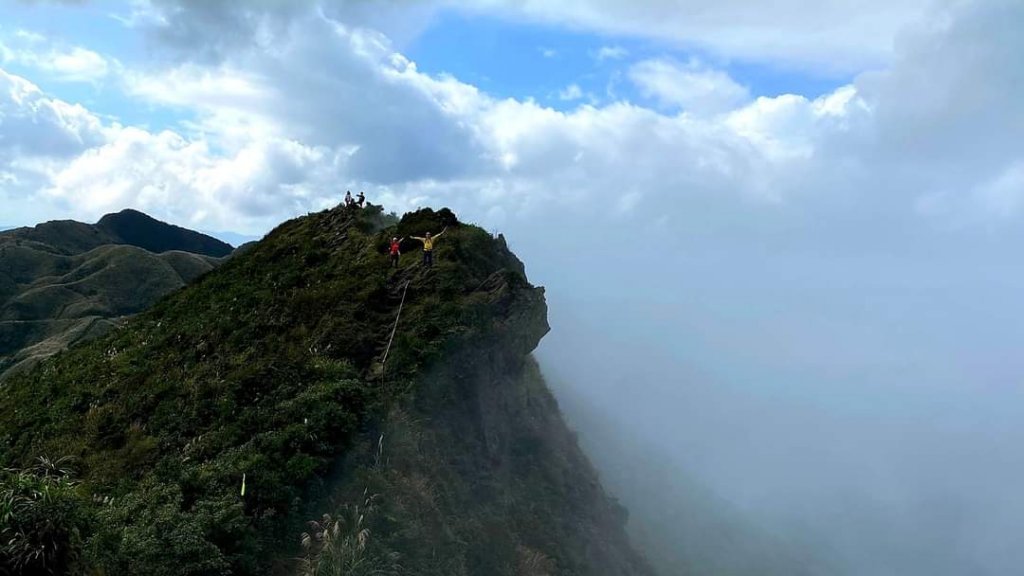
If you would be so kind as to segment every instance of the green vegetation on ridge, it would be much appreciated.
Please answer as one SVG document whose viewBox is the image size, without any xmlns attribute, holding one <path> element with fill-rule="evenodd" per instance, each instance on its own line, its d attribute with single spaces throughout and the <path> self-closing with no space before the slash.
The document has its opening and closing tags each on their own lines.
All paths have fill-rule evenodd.
<svg viewBox="0 0 1024 576">
<path fill-rule="evenodd" d="M 604 497 L 589 466 L 568 439 L 544 461 L 531 458 L 545 451 L 543 436 L 508 432 L 522 425 L 509 416 L 509 406 L 521 406 L 524 416 L 560 424 L 556 407 L 541 383 L 531 394 L 518 387 L 525 374 L 525 358 L 547 330 L 542 292 L 527 284 L 522 265 L 499 238 L 458 222 L 450 212 L 423 210 L 396 222 L 373 208 L 360 211 L 331 210 L 286 222 L 250 250 L 170 296 L 105 337 L 64 352 L 0 386 L 0 464 L 11 469 L 29 469 L 38 458 L 71 458 L 75 531 L 83 544 L 66 571 L 112 574 L 264 574 L 272 570 L 290 572 L 309 518 L 320 517 L 330 501 L 344 502 L 336 516 L 362 502 L 363 491 L 382 500 L 372 544 L 392 570 L 408 574 L 526 574 L 515 566 L 561 566 L 559 574 L 591 573 L 583 567 L 596 562 L 591 535 L 576 518 L 554 518 L 558 511 L 572 510 L 621 531 L 622 516 Z M 436 265 L 429 272 L 407 260 L 393 275 L 383 254 L 390 235 L 408 236 L 449 225 L 449 232 L 438 245 Z M 409 292 L 384 377 L 378 361 L 406 282 Z M 432 498 L 431 514 L 408 509 L 412 492 Z M 500 381 L 506 390 L 484 411 L 482 402 Z M 518 525 L 507 526 L 509 509 L 519 510 Z M 579 461 L 573 466 L 558 464 L 568 454 Z M 386 445 L 390 467 L 379 465 Z M 494 501 L 500 494 L 521 502 Z M 431 446 L 436 457 L 421 461 Z"/>
</svg>

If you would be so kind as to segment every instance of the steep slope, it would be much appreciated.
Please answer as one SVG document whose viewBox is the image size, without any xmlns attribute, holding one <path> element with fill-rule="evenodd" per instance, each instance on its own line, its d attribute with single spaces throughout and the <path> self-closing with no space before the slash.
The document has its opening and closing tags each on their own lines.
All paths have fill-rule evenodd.
<svg viewBox="0 0 1024 576">
<path fill-rule="evenodd" d="M 444 575 L 645 575 L 651 572 L 630 548 L 624 532 L 625 512 L 605 495 L 591 466 L 578 448 L 529 355 L 548 329 L 543 291 L 528 284 L 523 267 L 503 242 L 478 228 L 459 224 L 450 212 L 419 211 L 393 223 L 375 208 L 354 212 L 337 209 L 286 222 L 255 246 L 130 320 L 120 330 L 56 356 L 0 386 L 0 466 L 29 467 L 36 457 L 71 458 L 73 473 L 24 471 L 6 483 L 79 482 L 62 496 L 56 541 L 83 554 L 64 559 L 70 573 L 87 569 L 113 574 L 224 574 L 309 573 Z M 411 261 L 391 272 L 383 255 L 388 236 L 420 234 L 448 225 L 432 270 Z M 5 529 L 33 543 L 33 515 Z"/>
<path fill-rule="evenodd" d="M 96 226 L 65 220 L 0 233 L 0 379 L 13 370 L 25 369 L 40 359 L 83 339 L 101 334 L 115 325 L 117 318 L 144 310 L 166 293 L 179 288 L 217 265 L 220 256 L 232 250 L 229 246 L 209 237 L 160 222 L 140 213 L 128 210 L 105 217 Z"/>
</svg>

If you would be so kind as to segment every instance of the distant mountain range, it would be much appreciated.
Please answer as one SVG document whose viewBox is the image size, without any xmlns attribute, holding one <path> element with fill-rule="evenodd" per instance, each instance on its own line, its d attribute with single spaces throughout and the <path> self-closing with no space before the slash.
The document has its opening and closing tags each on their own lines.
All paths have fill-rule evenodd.
<svg viewBox="0 0 1024 576">
<path fill-rule="evenodd" d="M 128 209 L 102 217 L 95 225 L 69 220 L 50 221 L 33 227 L 14 228 L 6 231 L 0 237 L 44 244 L 56 251 L 66 254 L 77 254 L 104 245 L 113 244 L 135 246 L 154 253 L 181 251 L 216 257 L 226 256 L 234 250 L 232 246 L 211 236 L 162 222 L 136 210 Z"/>
<path fill-rule="evenodd" d="M 33 227 L 15 228 L 0 232 L 0 379 L 16 368 L 24 368 L 78 341 L 103 334 L 116 324 L 118 318 L 136 313 L 152 305 L 156 300 L 217 266 L 234 249 L 231 245 L 204 234 L 162 222 L 133 209 L 103 216 L 95 225 L 68 220 L 47 222 Z"/>
</svg>

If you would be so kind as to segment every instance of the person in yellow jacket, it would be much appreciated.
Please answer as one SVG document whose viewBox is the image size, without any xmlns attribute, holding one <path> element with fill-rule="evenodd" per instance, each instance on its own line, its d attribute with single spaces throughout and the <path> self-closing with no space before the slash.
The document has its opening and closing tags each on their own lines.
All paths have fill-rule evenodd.
<svg viewBox="0 0 1024 576">
<path fill-rule="evenodd" d="M 423 266 L 432 267 L 433 261 L 433 254 L 434 242 L 448 229 L 444 228 L 441 232 L 434 236 L 429 232 L 425 233 L 425 237 L 421 237 L 411 236 L 412 239 L 422 242 L 423 246 Z"/>
</svg>

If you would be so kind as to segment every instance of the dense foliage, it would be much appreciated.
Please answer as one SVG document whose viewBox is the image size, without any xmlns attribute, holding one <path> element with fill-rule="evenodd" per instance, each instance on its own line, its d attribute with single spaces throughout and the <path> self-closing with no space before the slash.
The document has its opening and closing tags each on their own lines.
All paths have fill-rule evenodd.
<svg viewBox="0 0 1024 576">
<path fill-rule="evenodd" d="M 299 537 L 339 476 L 354 486 L 354 446 L 373 435 L 397 408 L 422 393 L 415 386 L 429 367 L 459 342 L 486 341 L 525 299 L 543 315 L 542 299 L 526 281 L 521 264 L 499 239 L 476 227 L 461 225 L 449 211 L 422 210 L 397 221 L 376 209 L 327 211 L 286 222 L 253 248 L 167 298 L 107 336 L 61 354 L 0 386 L 0 466 L 25 467 L 40 457 L 74 459 L 77 477 L 73 484 L 59 484 L 59 500 L 74 530 L 68 541 L 83 559 L 67 565 L 94 573 L 171 575 L 263 574 L 302 554 Z M 430 271 L 420 267 L 409 253 L 398 272 L 390 270 L 384 253 L 388 238 L 435 232 L 448 225 L 449 231 L 438 243 L 436 264 Z M 402 325 L 383 376 L 379 361 L 406 286 Z M 7 475 L 1 488 L 11 490 L 23 475 Z M 8 517 L 3 530 L 17 530 Z"/>
<path fill-rule="evenodd" d="M 81 571 L 80 557 L 86 518 L 76 494 L 76 485 L 64 460 L 54 462 L 41 457 L 33 466 L 21 470 L 8 469 L 0 472 L 0 575 L 43 574 L 56 575 Z"/>
</svg>

